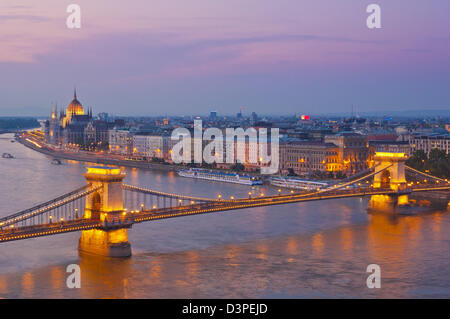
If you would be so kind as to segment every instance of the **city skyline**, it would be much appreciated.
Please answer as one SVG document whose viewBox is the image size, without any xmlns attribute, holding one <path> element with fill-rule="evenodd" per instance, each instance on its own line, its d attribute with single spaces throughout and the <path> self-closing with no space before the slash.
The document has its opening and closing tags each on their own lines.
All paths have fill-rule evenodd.
<svg viewBox="0 0 450 319">
<path fill-rule="evenodd" d="M 450 104 L 450 0 L 394 0 L 277 0 L 171 0 L 69 0 L 1 0 L 0 5 L 0 223 L 0 299 L 138 299 L 146 301 L 145 307 L 170 318 L 280 317 L 279 312 L 297 314 L 303 309 L 297 299 L 441 299 L 450 297 Z"/>
<path fill-rule="evenodd" d="M 270 114 L 281 109 L 283 114 L 304 113 L 308 114 L 349 113 L 353 104 L 359 112 L 448 109 L 450 76 L 450 65 L 446 58 L 450 52 L 450 37 L 446 13 L 450 7 L 446 1 L 435 1 L 433 7 L 419 1 L 377 1 L 382 10 L 382 29 L 371 30 L 366 27 L 366 3 L 351 1 L 345 3 L 304 1 L 300 3 L 290 1 L 274 2 L 264 1 L 228 2 L 226 6 L 218 2 L 204 1 L 166 3 L 159 1 L 134 1 L 125 7 L 121 1 L 78 1 L 82 14 L 82 29 L 71 30 L 66 27 L 66 5 L 50 0 L 33 5 L 25 1 L 4 1 L 0 7 L 0 20 L 3 24 L 0 36 L 3 40 L 0 46 L 0 116 L 40 116 L 47 115 L 53 101 L 66 108 L 74 85 L 79 90 L 81 101 L 98 112 L 138 116 L 207 114 L 211 109 L 221 114 L 236 114 L 242 105 L 245 113 Z"/>
</svg>

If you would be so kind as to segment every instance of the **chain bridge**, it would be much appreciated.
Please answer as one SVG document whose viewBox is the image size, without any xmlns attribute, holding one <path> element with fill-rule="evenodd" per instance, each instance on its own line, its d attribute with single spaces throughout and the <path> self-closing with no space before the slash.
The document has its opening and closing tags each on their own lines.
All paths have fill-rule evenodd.
<svg viewBox="0 0 450 319">
<path fill-rule="evenodd" d="M 127 231 L 133 224 L 160 219 L 164 219 L 199 214 L 203 214 L 264 206 L 352 197 L 370 196 L 369 209 L 379 210 L 387 206 L 392 207 L 408 204 L 408 195 L 414 192 L 446 191 L 450 189 L 450 182 L 419 171 L 405 165 L 406 156 L 402 153 L 376 153 L 374 167 L 362 173 L 335 184 L 309 191 L 292 191 L 286 194 L 280 193 L 276 195 L 226 199 L 220 198 L 206 198 L 177 194 L 172 194 L 122 183 L 126 175 L 118 167 L 100 166 L 88 167 L 85 174 L 86 184 L 78 189 L 17 213 L 0 218 L 0 243 L 69 232 L 80 231 L 79 250 L 90 253 L 113 257 L 131 256 L 131 246 L 128 240 Z"/>
</svg>

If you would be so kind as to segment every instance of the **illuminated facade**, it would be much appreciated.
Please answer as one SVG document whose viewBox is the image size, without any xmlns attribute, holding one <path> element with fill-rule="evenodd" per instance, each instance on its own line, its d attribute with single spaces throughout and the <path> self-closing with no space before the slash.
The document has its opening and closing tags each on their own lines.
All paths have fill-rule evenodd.
<svg viewBox="0 0 450 319">
<path fill-rule="evenodd" d="M 406 190 L 407 184 L 405 174 L 405 162 L 409 156 L 402 152 L 376 152 L 374 157 L 375 163 L 375 171 L 380 171 L 374 177 L 373 186 L 375 189 L 380 188 L 389 188 L 398 191 Z M 389 212 L 394 212 L 399 207 L 404 206 L 409 204 L 409 199 L 407 194 L 396 194 L 394 195 L 372 195 L 369 204 L 369 210 Z"/>
<path fill-rule="evenodd" d="M 131 226 L 126 221 L 126 212 L 123 206 L 123 197 L 122 182 L 126 175 L 122 173 L 120 168 L 114 167 L 101 166 L 97 167 L 88 167 L 88 171 L 84 175 L 86 181 L 93 188 L 100 188 L 87 196 L 84 219 L 100 220 L 105 227 L 99 229 L 83 230 L 79 242 L 79 250 L 84 252 L 111 257 L 126 257 L 131 255 L 131 247 L 127 235 L 127 227 Z"/>
<path fill-rule="evenodd" d="M 147 158 L 161 158 L 159 159 L 167 158 L 168 148 L 168 144 L 169 136 L 139 133 L 138 133 L 133 136 L 133 154 L 139 156 Z"/>
<path fill-rule="evenodd" d="M 450 146 L 450 133 L 445 133 L 435 134 L 431 133 L 429 134 L 418 134 L 410 136 L 409 143 L 410 143 L 411 151 L 414 152 L 419 150 L 423 150 L 428 156 L 432 149 L 437 149 L 442 150 L 449 154 Z"/>
<path fill-rule="evenodd" d="M 373 188 L 390 188 L 396 190 L 401 190 L 406 187 L 405 166 L 405 161 L 407 160 L 407 156 L 405 153 L 383 152 L 376 152 L 374 157 L 375 161 L 375 170 L 378 171 L 385 169 L 381 172 L 374 175 L 374 179 Z"/>
<path fill-rule="evenodd" d="M 342 170 L 342 163 L 340 162 L 339 151 L 339 147 L 331 143 L 314 142 L 310 141 L 306 141 L 304 142 L 286 142 L 280 144 L 280 172 L 283 174 L 287 173 L 291 170 L 298 175 L 305 175 L 317 171 L 337 172 Z"/>
<path fill-rule="evenodd" d="M 335 145 L 339 148 L 339 161 L 342 165 L 342 171 L 348 175 L 352 175 L 369 167 L 370 154 L 369 149 L 368 136 L 350 132 L 343 132 L 333 135 L 329 135 L 325 136 L 324 141 L 326 143 L 331 143 Z"/>
<path fill-rule="evenodd" d="M 92 110 L 90 109 L 86 112 L 81 103 L 78 99 L 76 91 L 74 91 L 74 97 L 66 109 L 58 113 L 57 107 L 52 107 L 50 119 L 45 122 L 44 128 L 46 141 L 50 144 L 59 146 L 72 145 L 97 146 L 102 144 L 106 146 L 108 141 L 108 133 L 109 126 L 107 122 L 94 120 L 92 116 Z"/>
<path fill-rule="evenodd" d="M 133 149 L 133 134 L 127 129 L 112 129 L 108 131 L 109 151 L 114 154 L 123 155 L 132 155 Z"/>
<path fill-rule="evenodd" d="M 289 172 L 293 172 L 298 175 L 307 175 L 316 171 L 329 172 L 335 173 L 339 172 L 351 175 L 366 169 L 371 166 L 370 157 L 370 150 L 367 136 L 355 133 L 344 132 L 333 135 L 326 135 L 322 141 L 297 141 L 285 142 L 280 144 L 280 173 L 284 174 Z"/>
</svg>

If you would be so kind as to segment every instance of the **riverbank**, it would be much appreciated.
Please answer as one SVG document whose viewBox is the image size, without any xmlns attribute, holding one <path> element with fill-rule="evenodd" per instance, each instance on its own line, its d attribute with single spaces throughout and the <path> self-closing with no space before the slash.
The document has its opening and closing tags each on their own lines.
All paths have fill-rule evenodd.
<svg viewBox="0 0 450 319">
<path fill-rule="evenodd" d="M 39 147 L 35 144 L 30 142 L 23 138 L 17 137 L 16 140 L 25 146 L 36 151 L 49 156 L 60 159 L 80 161 L 83 162 L 128 167 L 150 170 L 177 171 L 188 167 L 184 165 L 153 163 L 135 160 L 128 160 L 109 158 L 100 155 L 83 153 L 63 152 L 49 149 L 45 147 Z M 245 172 L 245 174 L 253 176 L 259 176 L 259 174 L 249 172 Z M 229 170 L 219 169 L 214 169 L 215 171 L 230 172 Z"/>
<path fill-rule="evenodd" d="M 167 164 L 151 163 L 139 161 L 125 160 L 114 159 L 102 157 L 98 155 L 93 155 L 76 153 L 62 152 L 53 150 L 43 147 L 39 147 L 36 145 L 27 141 L 27 140 L 18 137 L 17 141 L 29 148 L 46 155 L 51 156 L 55 158 L 68 160 L 72 160 L 90 163 L 109 165 L 121 166 L 133 168 L 148 169 L 153 169 L 169 171 L 175 171 L 184 168 L 183 166 Z"/>
</svg>

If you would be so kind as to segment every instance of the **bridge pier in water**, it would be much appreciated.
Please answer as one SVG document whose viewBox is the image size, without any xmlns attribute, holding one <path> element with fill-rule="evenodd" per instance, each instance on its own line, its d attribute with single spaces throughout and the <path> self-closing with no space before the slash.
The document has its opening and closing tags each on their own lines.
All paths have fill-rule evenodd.
<svg viewBox="0 0 450 319">
<path fill-rule="evenodd" d="M 103 226 L 98 228 L 82 231 L 79 241 L 79 251 L 99 255 L 110 257 L 126 257 L 131 256 L 131 246 L 128 240 L 127 229 L 133 224 L 127 220 L 126 213 L 123 206 L 123 197 L 122 182 L 126 175 L 118 167 L 98 167 L 88 167 L 88 172 L 84 174 L 86 181 L 94 187 L 102 186 L 99 190 L 90 194 L 86 199 L 86 204 L 84 218 L 89 219 L 100 220 Z"/>
<path fill-rule="evenodd" d="M 407 188 L 407 183 L 405 173 L 405 163 L 407 156 L 403 153 L 380 152 L 376 152 L 375 157 L 375 167 L 380 172 L 374 175 L 373 188 L 376 189 L 384 189 L 389 188 L 397 192 L 396 194 L 382 195 L 372 195 L 370 200 L 368 209 L 372 211 L 391 212 L 395 212 L 397 208 L 406 206 L 409 204 L 409 200 L 408 196 L 405 192 Z"/>
</svg>

